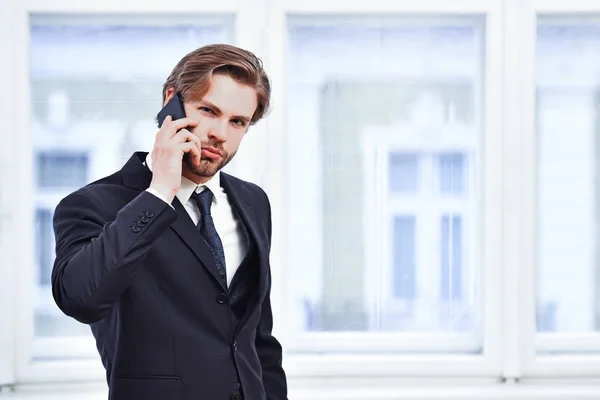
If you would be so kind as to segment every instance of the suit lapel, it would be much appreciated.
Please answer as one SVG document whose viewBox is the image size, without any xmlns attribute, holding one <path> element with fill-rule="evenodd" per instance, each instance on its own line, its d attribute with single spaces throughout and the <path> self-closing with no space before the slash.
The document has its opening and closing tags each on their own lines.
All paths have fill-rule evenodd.
<svg viewBox="0 0 600 400">
<path fill-rule="evenodd" d="M 187 212 L 176 196 L 172 204 L 177 212 L 178 217 L 171 227 L 176 233 L 186 244 L 221 287 L 224 291 L 228 290 L 224 286 L 221 278 L 218 273 L 216 265 L 213 257 L 208 246 Z"/>
<path fill-rule="evenodd" d="M 264 289 L 264 285 L 268 263 L 268 256 L 266 253 L 267 246 L 265 242 L 265 235 L 260 229 L 258 223 L 262 216 L 257 213 L 248 200 L 249 196 L 243 190 L 240 184 L 233 179 L 232 177 L 225 173 L 221 173 L 221 184 L 227 194 L 229 200 L 240 217 L 252 239 L 257 245 L 259 261 L 259 280 L 260 284 L 259 289 L 261 293 Z"/>
<path fill-rule="evenodd" d="M 268 261 L 267 246 L 265 242 L 265 235 L 260 228 L 259 222 L 263 216 L 257 213 L 249 201 L 251 194 L 244 191 L 242 185 L 229 175 L 221 173 L 221 183 L 226 192 L 231 203 L 245 225 L 247 231 L 256 244 L 259 270 L 259 276 L 258 299 L 262 299 L 265 292 L 266 277 L 268 266 Z M 249 319 L 259 311 L 260 307 L 261 301 L 250 304 L 237 327 L 238 332 L 245 326 Z"/>
</svg>

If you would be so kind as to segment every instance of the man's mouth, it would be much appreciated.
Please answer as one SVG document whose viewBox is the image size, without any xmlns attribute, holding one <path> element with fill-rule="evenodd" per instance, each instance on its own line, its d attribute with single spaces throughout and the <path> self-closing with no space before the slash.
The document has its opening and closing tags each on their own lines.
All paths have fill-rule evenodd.
<svg viewBox="0 0 600 400">
<path fill-rule="evenodd" d="M 216 149 L 211 147 L 203 147 L 201 151 L 202 158 L 217 159 L 222 157 L 220 152 Z"/>
</svg>

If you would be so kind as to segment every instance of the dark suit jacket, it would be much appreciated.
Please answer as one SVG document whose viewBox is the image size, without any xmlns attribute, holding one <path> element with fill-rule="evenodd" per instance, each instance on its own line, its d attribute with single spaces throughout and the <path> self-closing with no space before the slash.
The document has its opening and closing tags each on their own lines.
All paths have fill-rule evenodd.
<svg viewBox="0 0 600 400">
<path fill-rule="evenodd" d="M 55 209 L 56 259 L 52 274 L 53 297 L 63 313 L 91 326 L 107 375 L 110 400 L 264 400 L 287 400 L 286 378 L 282 366 L 282 348 L 272 334 L 272 314 L 269 296 L 271 284 L 269 258 L 271 235 L 271 212 L 267 195 L 257 186 L 223 173 L 220 180 L 234 208 L 240 216 L 256 248 L 254 296 L 245 301 L 244 313 L 236 324 L 232 324 L 232 294 L 221 284 L 212 258 L 195 225 L 176 197 L 173 203 L 175 209 L 145 190 L 151 182 L 151 172 L 142 164 L 147 152 L 134 154 L 119 172 L 88 185 L 64 198 Z"/>
</svg>

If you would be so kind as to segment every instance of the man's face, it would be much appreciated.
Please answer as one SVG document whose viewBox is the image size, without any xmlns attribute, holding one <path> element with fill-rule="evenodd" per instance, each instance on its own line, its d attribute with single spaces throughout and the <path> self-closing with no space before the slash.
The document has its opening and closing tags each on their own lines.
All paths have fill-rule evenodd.
<svg viewBox="0 0 600 400">
<path fill-rule="evenodd" d="M 184 106 L 187 117 L 199 121 L 199 125 L 193 129 L 192 133 L 200 139 L 202 145 L 201 160 L 195 163 L 190 153 L 186 153 L 183 158 L 184 166 L 184 175 L 198 183 L 204 182 L 213 176 L 233 158 L 249 125 L 251 118 L 257 107 L 257 96 L 255 90 L 249 86 L 238 83 L 228 76 L 222 75 L 215 75 L 212 79 L 210 88 L 201 100 L 186 101 Z M 171 88 L 167 93 L 166 104 L 175 93 Z"/>
</svg>

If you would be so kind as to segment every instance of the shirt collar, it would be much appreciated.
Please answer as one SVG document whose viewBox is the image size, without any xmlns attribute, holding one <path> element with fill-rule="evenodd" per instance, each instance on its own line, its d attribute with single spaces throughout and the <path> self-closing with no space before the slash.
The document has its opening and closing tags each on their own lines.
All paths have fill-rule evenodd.
<svg viewBox="0 0 600 400">
<path fill-rule="evenodd" d="M 219 199 L 219 195 L 222 191 L 220 180 L 220 172 L 218 172 L 206 182 L 201 184 L 197 184 L 182 175 L 181 180 L 181 186 L 176 195 L 176 196 L 182 204 L 187 203 L 194 192 L 200 193 L 206 186 L 213 194 L 213 202 L 218 203 Z M 152 164 L 151 153 L 149 152 L 146 158 L 146 165 L 152 173 Z"/>
</svg>

